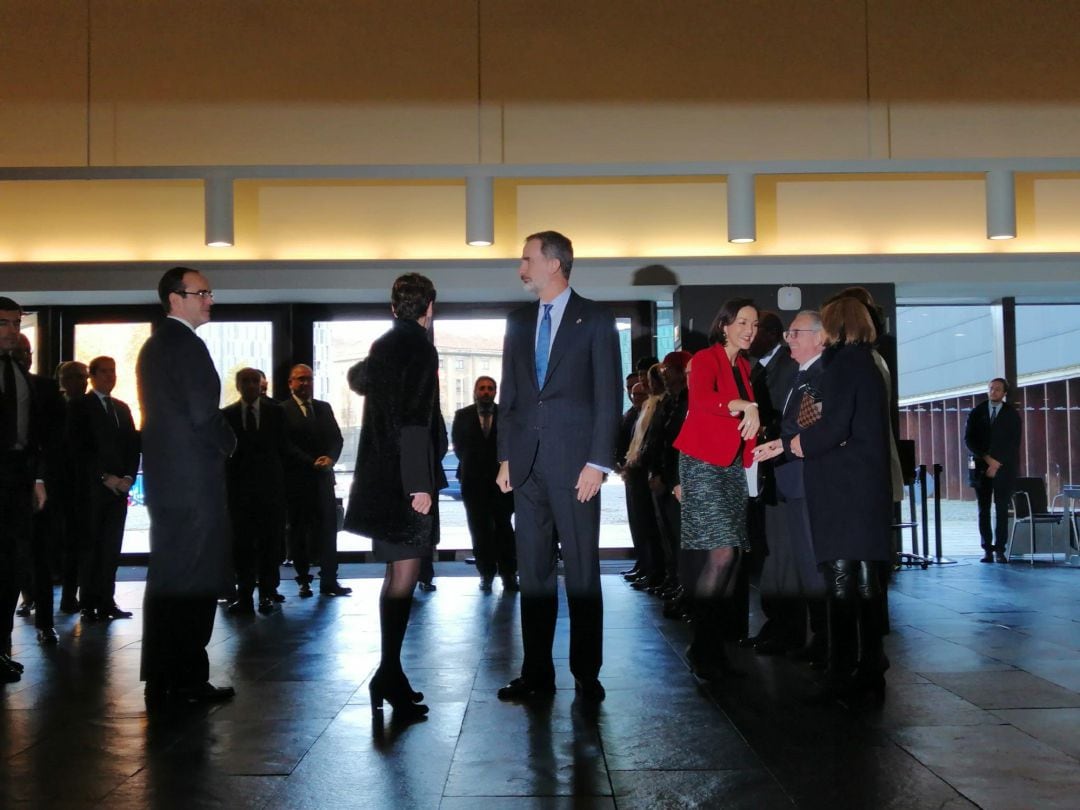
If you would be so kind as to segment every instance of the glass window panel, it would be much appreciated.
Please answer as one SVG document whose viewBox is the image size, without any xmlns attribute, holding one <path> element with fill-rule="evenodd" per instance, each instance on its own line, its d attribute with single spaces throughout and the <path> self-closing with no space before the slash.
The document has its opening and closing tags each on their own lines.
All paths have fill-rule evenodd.
<svg viewBox="0 0 1080 810">
<path fill-rule="evenodd" d="M 222 407 L 236 401 L 238 396 L 235 386 L 235 373 L 244 367 L 259 368 L 271 378 L 272 359 L 273 325 L 271 321 L 212 321 L 198 328 L 197 333 L 206 343 L 215 367 L 222 381 L 221 402 Z M 273 395 L 272 389 L 268 394 Z"/>
<path fill-rule="evenodd" d="M 42 373 L 39 371 L 38 352 L 37 317 L 36 313 L 24 313 L 21 320 L 20 331 L 28 340 L 32 353 L 30 372 L 35 374 Z M 46 376 L 53 376 L 54 369 L 48 369 L 44 371 Z"/>
<path fill-rule="evenodd" d="M 74 359 L 89 365 L 91 360 L 100 356 L 110 356 L 116 361 L 117 381 L 113 395 L 130 406 L 136 427 L 141 426 L 141 412 L 138 399 L 135 370 L 138 354 L 143 344 L 151 333 L 151 324 L 147 322 L 131 323 L 81 323 L 74 326 Z"/>
<path fill-rule="evenodd" d="M 936 398 L 942 394 L 980 387 L 994 376 L 994 336 L 990 306 L 965 306 L 898 307 L 897 316 L 899 398 L 904 401 Z"/>
<path fill-rule="evenodd" d="M 505 318 L 467 319 L 449 319 L 436 317 L 434 326 L 435 342 L 441 360 L 447 361 L 440 369 L 440 397 L 443 414 L 449 428 L 456 410 L 472 404 L 472 394 L 476 378 L 482 375 L 493 377 L 498 385 L 501 375 L 503 342 L 505 331 Z"/>
<path fill-rule="evenodd" d="M 1059 305 L 1020 305 L 1016 309 L 1017 349 L 1017 372 L 1021 382 L 1027 377 L 1050 375 L 1064 377 L 1075 375 L 1080 365 L 1080 306 L 1075 304 Z"/>
</svg>

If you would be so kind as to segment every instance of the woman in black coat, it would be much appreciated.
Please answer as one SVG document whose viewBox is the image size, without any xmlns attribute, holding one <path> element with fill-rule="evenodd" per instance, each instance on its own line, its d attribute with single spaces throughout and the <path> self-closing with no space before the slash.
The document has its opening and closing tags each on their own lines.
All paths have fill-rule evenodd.
<svg viewBox="0 0 1080 810">
<path fill-rule="evenodd" d="M 884 672 L 889 666 L 881 645 L 882 578 L 879 569 L 891 561 L 892 506 L 887 398 L 884 381 L 872 355 L 876 332 L 866 306 L 851 297 L 842 297 L 825 305 L 820 315 L 828 348 L 823 356 L 824 367 L 817 390 L 821 416 L 800 418 L 801 432 L 785 441 L 782 450 L 804 459 L 804 480 L 816 558 L 825 575 L 829 644 L 826 695 L 835 696 L 865 690 L 880 699 L 884 696 Z M 779 453 L 776 441 L 763 446 L 757 457 L 766 458 Z"/>
<path fill-rule="evenodd" d="M 380 598 L 381 662 L 369 685 L 373 717 L 381 713 L 384 698 L 391 703 L 397 719 L 416 719 L 428 713 L 421 693 L 413 691 L 402 668 L 400 656 L 422 558 L 431 554 L 438 537 L 437 494 L 447 483 L 440 463 L 447 450 L 446 432 L 439 404 L 437 352 L 428 337 L 427 327 L 432 317 L 435 290 L 429 278 L 411 272 L 395 280 L 390 296 L 395 321 L 391 329 L 372 344 L 367 358 L 349 369 L 348 378 L 351 389 L 365 397 L 356 467 L 344 529 L 372 538 L 374 559 L 387 564 Z"/>
</svg>

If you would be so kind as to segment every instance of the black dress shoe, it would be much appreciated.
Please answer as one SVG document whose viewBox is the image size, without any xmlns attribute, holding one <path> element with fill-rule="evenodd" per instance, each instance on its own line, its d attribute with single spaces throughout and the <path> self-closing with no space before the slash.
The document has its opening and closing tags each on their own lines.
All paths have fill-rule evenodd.
<svg viewBox="0 0 1080 810">
<path fill-rule="evenodd" d="M 21 680 L 21 673 L 13 668 L 0 663 L 0 684 L 13 683 L 17 682 Z"/>
<path fill-rule="evenodd" d="M 346 596 L 352 594 L 352 588 L 344 586 L 337 582 L 332 582 L 331 584 L 320 587 L 320 595 L 327 596 Z"/>
<path fill-rule="evenodd" d="M 132 618 L 133 613 L 122 609 L 114 602 L 111 606 L 103 610 L 99 610 L 99 617 L 109 619 L 125 619 Z"/>
<path fill-rule="evenodd" d="M 1008 559 L 1004 553 L 999 551 L 995 553 L 995 561 L 998 563 L 1008 563 Z"/>
<path fill-rule="evenodd" d="M 479 590 L 486 593 L 490 593 L 492 590 L 493 578 L 483 577 L 479 584 Z"/>
<path fill-rule="evenodd" d="M 516 577 L 506 577 L 502 579 L 503 591 L 506 592 L 516 592 L 520 591 L 520 587 Z"/>
<path fill-rule="evenodd" d="M 275 611 L 275 604 L 272 598 L 260 598 L 258 606 L 258 613 L 266 615 Z"/>
<path fill-rule="evenodd" d="M 0 668 L 8 668 L 20 674 L 23 673 L 25 668 L 23 664 L 11 658 L 11 656 L 7 654 L 0 654 Z"/>
<path fill-rule="evenodd" d="M 32 613 L 34 609 L 34 601 L 23 601 L 18 607 L 15 612 L 15 615 L 21 617 L 29 617 Z"/>
<path fill-rule="evenodd" d="M 619 572 L 621 576 L 627 579 L 635 578 L 638 574 L 640 572 L 640 568 L 635 564 L 632 568 Z"/>
<path fill-rule="evenodd" d="M 53 627 L 39 629 L 37 632 L 37 640 L 39 644 L 47 646 L 54 646 L 59 644 L 59 637 L 56 631 Z"/>
<path fill-rule="evenodd" d="M 309 583 L 301 583 L 299 589 L 299 596 L 303 598 L 313 597 L 313 592 L 311 588 Z"/>
<path fill-rule="evenodd" d="M 980 560 L 981 563 L 993 563 L 994 561 L 993 553 L 988 551 L 984 555 Z"/>
<path fill-rule="evenodd" d="M 273 602 L 277 603 L 281 603 L 286 601 L 286 597 L 282 594 L 275 590 L 271 595 L 270 598 Z"/>
<path fill-rule="evenodd" d="M 226 611 L 229 615 L 254 615 L 255 611 L 253 600 L 247 599 L 245 600 L 238 600 L 231 603 L 227 606 Z"/>
<path fill-rule="evenodd" d="M 423 592 L 432 592 L 437 590 L 437 587 L 434 582 L 418 581 L 418 588 Z"/>
<path fill-rule="evenodd" d="M 554 682 L 536 683 L 529 682 L 523 676 L 512 680 L 505 686 L 500 688 L 497 693 L 498 700 L 507 701 L 526 701 L 553 697 L 557 691 Z"/>
<path fill-rule="evenodd" d="M 100 617 L 97 611 L 93 608 L 87 607 L 83 607 L 81 611 L 81 617 L 83 621 L 96 622 Z"/>
<path fill-rule="evenodd" d="M 74 614 L 80 612 L 80 604 L 77 598 L 71 597 L 66 597 L 61 599 L 59 609 L 61 613 L 70 614 Z"/>
<path fill-rule="evenodd" d="M 590 681 L 585 681 L 577 680 L 575 684 L 575 689 L 580 697 L 590 702 L 597 703 L 602 702 L 606 696 L 606 691 L 601 683 L 597 678 Z"/>
</svg>

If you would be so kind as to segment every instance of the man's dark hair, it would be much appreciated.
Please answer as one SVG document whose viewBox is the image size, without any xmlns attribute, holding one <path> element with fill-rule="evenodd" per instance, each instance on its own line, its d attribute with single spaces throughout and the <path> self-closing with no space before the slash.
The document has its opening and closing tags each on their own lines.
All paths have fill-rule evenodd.
<svg viewBox="0 0 1080 810">
<path fill-rule="evenodd" d="M 654 356 L 648 356 L 650 357 L 645 357 L 638 360 L 635 366 L 635 370 L 640 374 L 646 373 L 651 367 L 659 362 L 659 358 Z"/>
<path fill-rule="evenodd" d="M 752 299 L 748 298 L 733 298 L 724 302 L 717 313 L 708 333 L 708 341 L 710 345 L 718 343 L 722 346 L 727 342 L 723 332 L 723 328 L 733 323 L 741 309 L 745 307 L 751 307 L 757 309 Z"/>
<path fill-rule="evenodd" d="M 115 366 L 115 362 L 114 358 L 107 356 L 99 356 L 91 360 L 88 366 L 88 370 L 91 376 L 96 373 L 103 363 L 110 362 Z"/>
<path fill-rule="evenodd" d="M 480 375 L 474 382 L 474 390 L 479 383 L 483 381 L 488 381 L 497 386 L 497 382 L 493 377 L 485 375 Z"/>
<path fill-rule="evenodd" d="M 22 311 L 20 305 L 10 298 L 5 296 L 0 296 L 0 311 Z"/>
<path fill-rule="evenodd" d="M 1005 394 L 1008 395 L 1010 392 L 1010 384 L 1006 379 L 999 377 L 991 379 L 990 384 L 992 384 L 995 382 L 1000 382 L 1004 389 Z"/>
<path fill-rule="evenodd" d="M 557 259 L 560 263 L 560 268 L 565 279 L 569 279 L 571 272 L 574 258 L 571 240 L 560 233 L 555 231 L 542 231 L 526 236 L 525 243 L 535 239 L 541 242 L 541 252 L 547 259 Z"/>
<path fill-rule="evenodd" d="M 436 290 L 430 279 L 418 273 L 409 273 L 396 278 L 391 291 L 391 303 L 395 317 L 402 320 L 417 320 L 424 316 L 429 305 L 436 300 Z"/>
<path fill-rule="evenodd" d="M 191 268 L 180 266 L 176 266 L 171 268 L 165 272 L 158 284 L 158 294 L 159 300 L 167 314 L 171 311 L 169 299 L 170 294 L 184 291 L 183 277 L 188 273 L 198 272 Z"/>
</svg>

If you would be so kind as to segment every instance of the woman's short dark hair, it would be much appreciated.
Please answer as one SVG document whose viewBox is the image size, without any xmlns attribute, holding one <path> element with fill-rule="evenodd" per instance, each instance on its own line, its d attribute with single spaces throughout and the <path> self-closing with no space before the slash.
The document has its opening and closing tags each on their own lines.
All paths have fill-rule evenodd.
<svg viewBox="0 0 1080 810">
<path fill-rule="evenodd" d="M 396 278 L 391 291 L 391 304 L 396 318 L 406 320 L 417 320 L 425 315 L 429 305 L 436 300 L 436 290 L 431 280 L 425 276 L 417 273 L 409 273 Z"/>
<path fill-rule="evenodd" d="M 167 314 L 171 311 L 169 296 L 173 293 L 178 293 L 184 290 L 183 276 L 189 273 L 197 272 L 191 268 L 179 266 L 168 269 L 161 278 L 158 285 L 158 294 L 159 300 Z"/>
<path fill-rule="evenodd" d="M 866 343 L 872 345 L 876 342 L 878 334 L 869 308 L 856 297 L 840 296 L 825 304 L 821 312 L 821 325 L 827 344 L 836 345 Z"/>
<path fill-rule="evenodd" d="M 708 341 L 710 345 L 718 343 L 723 346 L 727 341 L 722 330 L 734 322 L 740 310 L 745 307 L 757 308 L 752 299 L 746 298 L 733 298 L 724 302 L 717 313 L 708 333 Z"/>
<path fill-rule="evenodd" d="M 571 240 L 559 232 L 553 231 L 542 231 L 526 236 L 525 243 L 535 239 L 540 241 L 542 254 L 548 259 L 557 259 L 560 263 L 560 268 L 565 279 L 569 279 L 574 259 L 573 249 Z"/>
</svg>

